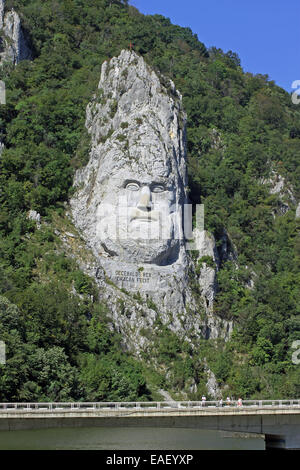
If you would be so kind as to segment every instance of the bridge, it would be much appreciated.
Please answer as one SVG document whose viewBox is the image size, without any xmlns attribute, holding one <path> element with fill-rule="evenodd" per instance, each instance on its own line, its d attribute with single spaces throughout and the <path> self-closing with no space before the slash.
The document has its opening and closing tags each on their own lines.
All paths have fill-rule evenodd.
<svg viewBox="0 0 300 470">
<path fill-rule="evenodd" d="M 0 430 L 34 429 L 43 428 L 90 426 L 156 427 L 181 428 L 216 430 L 244 433 L 253 433 L 265 435 L 266 448 L 300 449 L 300 399 L 294 400 L 251 400 L 243 401 L 242 405 L 237 402 L 225 403 L 221 406 L 218 401 L 175 401 L 153 402 L 97 402 L 89 403 L 81 402 L 59 403 L 0 403 Z"/>
</svg>

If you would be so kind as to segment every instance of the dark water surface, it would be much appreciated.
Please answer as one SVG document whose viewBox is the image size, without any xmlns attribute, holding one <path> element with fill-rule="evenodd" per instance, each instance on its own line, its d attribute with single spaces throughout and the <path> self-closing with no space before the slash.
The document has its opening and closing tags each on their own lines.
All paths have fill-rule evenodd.
<svg viewBox="0 0 300 470">
<path fill-rule="evenodd" d="M 62 428 L 19 431 L 0 431 L 0 450 L 7 450 L 217 450 L 264 450 L 265 446 L 263 437 L 259 435 L 249 435 L 235 434 L 218 431 L 197 430 L 173 428 L 132 428 L 118 427 L 114 428 L 94 427 L 84 428 Z"/>
</svg>

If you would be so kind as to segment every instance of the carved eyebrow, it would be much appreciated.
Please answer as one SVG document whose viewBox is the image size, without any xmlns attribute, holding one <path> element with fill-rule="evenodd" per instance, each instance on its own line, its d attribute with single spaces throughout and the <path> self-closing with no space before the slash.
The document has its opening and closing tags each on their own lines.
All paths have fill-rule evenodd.
<svg viewBox="0 0 300 470">
<path fill-rule="evenodd" d="M 156 192 L 155 191 L 155 189 L 161 189 L 161 193 L 163 191 L 166 191 L 166 185 L 164 183 L 158 182 L 154 182 L 150 184 L 151 191 L 152 191 Z"/>
<path fill-rule="evenodd" d="M 124 189 L 129 183 L 134 183 L 138 185 L 139 186 L 141 186 L 141 183 L 139 181 L 132 179 L 128 179 L 124 181 L 123 185 Z"/>
<path fill-rule="evenodd" d="M 127 179 L 123 182 L 122 186 L 125 188 L 128 184 L 132 183 L 136 184 L 141 187 L 141 186 L 146 185 L 151 187 L 152 188 L 156 186 L 160 186 L 165 189 L 169 186 L 164 182 L 159 181 L 147 182 L 141 182 L 137 180 L 133 179 Z"/>
</svg>

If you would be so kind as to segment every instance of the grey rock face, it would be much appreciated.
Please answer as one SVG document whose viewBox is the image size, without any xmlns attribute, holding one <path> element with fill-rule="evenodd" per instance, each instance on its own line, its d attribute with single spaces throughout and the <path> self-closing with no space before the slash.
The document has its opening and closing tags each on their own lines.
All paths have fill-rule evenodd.
<svg viewBox="0 0 300 470">
<path fill-rule="evenodd" d="M 238 258 L 237 250 L 229 236 L 228 232 L 224 229 L 221 238 L 221 245 L 219 249 L 219 257 L 221 262 L 231 261 L 236 263 Z"/>
<path fill-rule="evenodd" d="M 91 137 L 91 150 L 88 164 L 76 172 L 74 183 L 75 193 L 70 202 L 70 212 L 74 223 L 94 255 L 96 265 L 91 269 L 86 269 L 95 277 L 103 295 L 110 303 L 114 324 L 126 337 L 128 341 L 134 340 L 136 350 L 144 341 L 139 331 L 153 328 L 158 312 L 163 320 L 171 329 L 188 337 L 192 334 L 201 337 L 227 335 L 229 327 L 213 316 L 211 305 L 214 297 L 215 269 L 203 271 L 201 278 L 202 296 L 209 298 L 209 309 L 205 304 L 202 308 L 195 299 L 190 283 L 191 276 L 195 276 L 195 268 L 187 250 L 183 228 L 183 209 L 187 201 L 187 179 L 185 137 L 185 114 L 182 107 L 181 96 L 171 81 L 159 78 L 140 56 L 130 51 L 122 51 L 119 56 L 103 64 L 97 93 L 87 108 L 86 126 Z M 210 236 L 199 233 L 197 235 L 201 252 L 210 252 L 217 267 L 217 252 Z M 148 308 L 126 297 L 126 292 L 140 296 L 148 302 Z M 122 305 L 123 317 L 118 308 L 118 301 Z M 201 310 L 207 313 L 206 319 L 200 316 Z"/>
<path fill-rule="evenodd" d="M 196 245 L 199 252 L 199 258 L 203 257 L 204 256 L 210 256 L 218 268 L 219 266 L 219 256 L 217 251 L 214 237 L 212 234 L 205 230 L 201 231 L 195 228 L 194 232 L 194 236 Z"/>
<path fill-rule="evenodd" d="M 212 398 L 212 399 L 216 400 L 222 397 L 222 393 L 219 387 L 215 376 L 213 372 L 209 369 L 206 370 L 208 377 L 208 379 L 206 385 L 208 393 Z"/>
<path fill-rule="evenodd" d="M 90 160 L 86 168 L 76 174 L 75 185 L 80 188 L 72 209 L 74 219 L 88 240 L 96 255 L 106 255 L 120 262 L 139 262 L 153 264 L 160 266 L 172 264 L 184 256 L 181 209 L 186 200 L 185 186 L 187 182 L 184 143 L 184 124 L 185 117 L 181 108 L 180 96 L 172 83 L 169 93 L 162 86 L 156 74 L 150 70 L 142 58 L 130 51 L 123 51 L 119 57 L 103 64 L 99 88 L 99 99 L 95 98 L 93 103 L 88 106 L 86 124 L 92 140 L 92 148 Z M 179 123 L 182 116 L 183 123 Z"/>
<path fill-rule="evenodd" d="M 298 219 L 300 218 L 300 203 L 298 203 L 296 210 L 295 218 Z"/>
<path fill-rule="evenodd" d="M 213 307 L 213 302 L 217 291 L 217 287 L 216 272 L 218 268 L 220 263 L 218 253 L 216 247 L 215 240 L 212 234 L 204 230 L 202 231 L 195 229 L 194 232 L 194 237 L 196 246 L 199 253 L 197 262 L 201 263 L 199 278 L 199 283 L 202 295 L 206 302 L 206 307 L 212 309 Z M 212 262 L 213 266 L 209 265 L 205 262 L 201 262 L 201 258 L 205 256 L 210 257 Z"/>
<path fill-rule="evenodd" d="M 4 10 L 5 6 L 5 0 L 0 0 L 0 29 L 4 28 L 3 27 Z"/>
<path fill-rule="evenodd" d="M 280 204 L 279 211 L 279 215 L 283 215 L 290 209 L 291 205 L 295 205 L 296 201 L 294 195 L 293 189 L 286 181 L 284 177 L 275 171 L 271 169 L 270 178 L 268 179 L 263 179 L 261 183 L 269 185 L 270 189 L 270 194 L 276 194 L 279 196 Z"/>
<path fill-rule="evenodd" d="M 31 58 L 31 53 L 26 42 L 22 29 L 19 15 L 13 10 L 5 13 L 5 0 L 0 0 L 0 30 L 1 28 L 0 36 L 1 46 L 0 59 L 0 63 L 9 62 L 16 64 L 23 60 Z"/>
<path fill-rule="evenodd" d="M 185 155 L 185 117 L 181 104 L 181 97 L 171 81 L 168 90 L 162 85 L 157 75 L 150 69 L 142 58 L 130 51 L 122 51 L 119 57 L 103 64 L 99 86 L 99 94 L 87 108 L 86 126 L 91 136 L 92 147 L 89 162 L 85 168 L 77 172 L 75 179 L 76 195 L 71 201 L 72 217 L 111 280 L 117 285 L 126 289 L 155 293 L 159 291 L 163 297 L 170 297 L 170 277 L 175 289 L 184 288 L 173 282 L 174 278 L 183 283 L 188 262 L 183 233 L 182 208 L 187 199 L 186 192 L 187 179 Z M 175 301 L 169 307 L 176 308 L 178 293 Z"/>
<path fill-rule="evenodd" d="M 27 216 L 28 218 L 29 219 L 35 221 L 38 227 L 40 227 L 41 222 L 41 218 L 40 214 L 36 211 L 34 210 L 30 210 Z"/>
</svg>

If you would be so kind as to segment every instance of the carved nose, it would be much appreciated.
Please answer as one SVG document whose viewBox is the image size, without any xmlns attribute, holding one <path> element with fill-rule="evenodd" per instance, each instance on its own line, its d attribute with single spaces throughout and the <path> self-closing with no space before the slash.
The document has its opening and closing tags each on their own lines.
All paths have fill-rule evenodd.
<svg viewBox="0 0 300 470">
<path fill-rule="evenodd" d="M 142 188 L 140 198 L 137 207 L 142 210 L 150 210 L 151 208 L 151 193 L 149 187 L 146 186 Z"/>
</svg>

